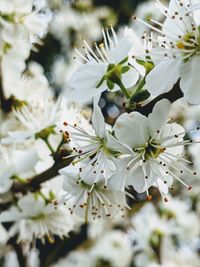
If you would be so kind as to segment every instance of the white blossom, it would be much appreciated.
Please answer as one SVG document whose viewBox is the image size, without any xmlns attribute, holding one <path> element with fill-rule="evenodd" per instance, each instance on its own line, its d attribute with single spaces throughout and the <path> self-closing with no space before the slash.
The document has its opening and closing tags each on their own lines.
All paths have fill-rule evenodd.
<svg viewBox="0 0 200 267">
<path fill-rule="evenodd" d="M 74 160 L 73 165 L 81 161 L 88 159 L 87 165 L 81 167 L 81 172 L 84 172 L 84 175 L 95 176 L 94 182 L 98 182 L 99 179 L 102 179 L 102 174 L 106 180 L 112 176 L 117 170 L 116 166 L 116 162 L 115 155 L 117 150 L 120 145 L 117 141 L 109 132 L 106 126 L 104 117 L 98 104 L 98 98 L 95 98 L 93 107 L 94 107 L 92 118 L 92 128 L 91 133 L 75 124 L 71 125 L 64 121 L 64 125 L 66 125 L 66 131 L 65 132 L 71 141 L 75 142 L 76 146 L 72 147 L 76 153 L 71 156 L 78 155 L 78 159 Z"/>
<path fill-rule="evenodd" d="M 113 189 L 109 182 L 112 178 L 108 180 L 107 184 L 105 184 L 105 180 L 103 176 L 96 183 L 93 179 L 93 177 L 89 174 L 85 176 L 80 172 L 78 168 L 69 168 L 67 167 L 60 170 L 60 174 L 65 176 L 63 188 L 66 193 L 60 199 L 61 203 L 68 206 L 70 211 L 82 217 L 87 221 L 109 217 L 113 217 L 116 213 L 120 211 L 124 211 L 127 206 L 125 197 L 125 193 Z"/>
<path fill-rule="evenodd" d="M 15 178 L 20 180 L 26 180 L 26 175 L 30 175 L 34 173 L 34 169 L 36 164 L 38 160 L 38 156 L 36 150 L 34 149 L 28 151 L 24 151 L 16 150 L 14 146 L 12 146 L 8 148 L 4 146 L 0 145 L 0 166 L 1 170 L 0 177 L 0 194 L 7 192 L 11 187 L 13 183 Z"/>
<path fill-rule="evenodd" d="M 62 207 L 56 207 L 51 203 L 46 203 L 45 199 L 40 195 L 35 195 L 30 193 L 22 198 L 17 202 L 17 207 L 11 207 L 10 210 L 4 211 L 0 213 L 0 222 L 15 222 L 10 231 L 11 236 L 18 233 L 18 241 L 32 241 L 38 237 L 44 241 L 46 236 L 50 241 L 54 241 L 54 235 L 58 235 L 61 238 L 68 235 L 68 234 L 72 229 L 72 223 L 71 218 L 68 213 L 63 211 Z"/>
<path fill-rule="evenodd" d="M 170 102 L 164 99 L 156 103 L 151 114 L 147 117 L 137 112 L 125 113 L 120 116 L 117 120 L 114 128 L 116 137 L 120 142 L 125 144 L 123 152 L 124 156 L 119 162 L 119 168 L 120 172 L 117 173 L 115 181 L 118 181 L 118 188 L 122 188 L 126 185 L 133 185 L 136 191 L 141 192 L 147 192 L 147 196 L 149 197 L 148 188 L 151 186 L 156 186 L 164 196 L 167 192 L 167 188 L 171 186 L 171 177 L 179 181 L 189 189 L 192 187 L 184 183 L 176 172 L 177 170 L 182 173 L 185 171 L 191 173 L 196 174 L 185 165 L 190 162 L 182 157 L 184 145 L 189 145 L 193 141 L 189 140 L 183 140 L 185 133 L 184 129 L 179 125 L 175 123 L 167 123 L 170 106 Z M 163 198 L 167 201 L 167 197 Z M 120 177 L 126 177 L 123 179 Z"/>
<path fill-rule="evenodd" d="M 198 87 L 195 85 L 199 83 L 199 67 L 200 57 L 199 55 L 200 45 L 199 41 L 200 37 L 198 15 L 197 17 L 196 11 L 200 7 L 192 2 L 185 0 L 183 1 L 171 0 L 168 9 L 158 1 L 158 5 L 161 12 L 167 17 L 162 25 L 154 20 L 149 20 L 157 26 L 149 26 L 154 30 L 159 33 L 158 44 L 155 44 L 153 49 L 149 54 L 155 65 L 154 69 L 149 74 L 146 79 L 146 84 L 147 88 L 152 95 L 158 95 L 171 90 L 174 84 L 180 79 L 180 87 L 184 94 L 184 96 L 189 103 L 196 104 L 200 103 L 200 96 L 198 92 Z"/>
<path fill-rule="evenodd" d="M 133 68 L 128 65 L 128 58 L 134 41 L 130 32 L 131 31 L 125 31 L 123 36 L 119 41 L 117 37 L 112 27 L 111 28 L 111 35 L 108 29 L 102 29 L 103 37 L 103 43 L 99 45 L 95 44 L 95 49 L 93 50 L 84 39 L 84 47 L 85 55 L 81 54 L 76 48 L 75 50 L 78 55 L 85 63 L 81 65 L 78 69 L 72 76 L 69 80 L 69 88 L 66 92 L 69 97 L 77 101 L 83 101 L 101 93 L 109 88 L 110 90 L 114 91 L 122 89 L 121 82 L 123 85 L 123 87 L 129 88 L 135 85 L 139 77 L 138 72 Z"/>
</svg>

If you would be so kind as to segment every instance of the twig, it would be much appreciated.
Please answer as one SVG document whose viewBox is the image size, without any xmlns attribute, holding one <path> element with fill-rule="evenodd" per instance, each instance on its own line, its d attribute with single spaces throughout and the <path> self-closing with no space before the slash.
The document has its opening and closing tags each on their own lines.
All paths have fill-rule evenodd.
<svg viewBox="0 0 200 267">
<path fill-rule="evenodd" d="M 57 162 L 51 167 L 47 170 L 31 178 L 28 182 L 24 184 L 20 183 L 15 183 L 12 188 L 12 192 L 21 192 L 25 193 L 30 190 L 31 191 L 35 191 L 39 189 L 41 184 L 53 178 L 57 175 L 60 173 L 58 173 L 59 169 L 63 168 L 66 166 L 70 165 L 74 158 L 75 157 L 73 157 Z"/>
<path fill-rule="evenodd" d="M 19 264 L 20 267 L 27 267 L 27 260 L 23 253 L 23 251 L 21 245 L 16 242 L 16 236 L 12 238 L 8 241 L 8 244 L 12 246 L 16 253 Z"/>
<path fill-rule="evenodd" d="M 142 106 L 138 107 L 135 111 L 136 111 L 146 116 L 148 116 L 152 111 L 155 104 L 159 101 L 163 99 L 167 99 L 172 103 L 179 99 L 183 97 L 183 94 L 181 90 L 179 84 L 179 80 L 174 86 L 171 91 L 168 92 L 160 95 L 155 98 L 150 102 L 144 106 Z"/>
<path fill-rule="evenodd" d="M 45 247 L 41 242 L 37 242 L 37 246 L 36 244 L 37 249 L 39 249 L 40 253 L 40 266 L 43 267 L 48 267 L 52 265 L 50 264 L 56 263 L 60 258 L 65 257 L 66 257 L 69 252 L 72 251 L 82 244 L 88 239 L 87 228 L 87 224 L 83 224 L 80 228 L 80 232 L 70 232 L 69 237 L 63 240 L 56 239 L 56 242 L 52 244 L 48 243 L 45 244 Z"/>
<path fill-rule="evenodd" d="M 0 69 L 0 108 L 6 113 L 10 112 L 12 110 L 13 100 L 14 102 L 14 97 L 12 96 L 10 96 L 7 100 L 3 89 L 3 85 L 1 71 L 1 67 Z"/>
</svg>

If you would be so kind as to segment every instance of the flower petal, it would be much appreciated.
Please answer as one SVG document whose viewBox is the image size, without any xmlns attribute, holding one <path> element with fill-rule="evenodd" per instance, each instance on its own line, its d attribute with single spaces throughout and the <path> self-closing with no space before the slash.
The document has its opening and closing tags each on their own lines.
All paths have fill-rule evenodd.
<svg viewBox="0 0 200 267">
<path fill-rule="evenodd" d="M 148 131 L 147 126 L 148 128 L 147 118 L 139 113 L 137 112 L 134 112 L 130 113 L 125 113 L 123 114 L 118 118 L 114 127 L 115 134 L 117 138 L 120 142 L 124 143 L 132 148 L 136 148 L 142 146 L 147 142 L 148 138 Z"/>
<path fill-rule="evenodd" d="M 169 100 L 165 99 L 162 100 L 156 103 L 151 114 L 148 117 L 149 127 L 151 136 L 152 136 L 157 132 L 155 131 L 159 131 L 163 125 L 167 122 L 168 114 L 169 116 L 170 107 L 171 105 Z"/>
<path fill-rule="evenodd" d="M 107 85 L 104 81 L 101 86 L 98 88 L 96 88 L 100 81 L 101 81 L 107 70 L 107 64 L 91 62 L 88 63 L 84 64 L 72 75 L 72 76 L 68 82 L 69 87 L 67 89 L 66 87 L 65 95 L 72 100 L 84 101 L 94 96 L 99 94 L 107 89 Z"/>
<path fill-rule="evenodd" d="M 147 75 L 146 80 L 146 86 L 148 91 L 154 96 L 170 91 L 178 80 L 179 76 L 180 78 L 179 71 L 179 67 L 180 63 L 178 60 L 170 59 L 165 59 L 155 66 L 153 70 Z"/>
<path fill-rule="evenodd" d="M 98 104 L 99 100 L 99 96 L 95 97 L 94 96 L 93 105 L 93 110 L 92 121 L 92 125 L 95 131 L 96 135 L 102 138 L 105 136 L 105 120 L 103 115 L 101 111 L 101 109 Z"/>
<path fill-rule="evenodd" d="M 187 63 L 181 65 L 181 75 L 180 86 L 184 94 L 184 96 L 188 101 L 189 103 L 194 104 L 199 104 L 200 102 L 200 94 L 199 90 L 200 78 L 200 59 L 199 55 L 194 57 L 193 56 L 192 60 Z"/>
</svg>

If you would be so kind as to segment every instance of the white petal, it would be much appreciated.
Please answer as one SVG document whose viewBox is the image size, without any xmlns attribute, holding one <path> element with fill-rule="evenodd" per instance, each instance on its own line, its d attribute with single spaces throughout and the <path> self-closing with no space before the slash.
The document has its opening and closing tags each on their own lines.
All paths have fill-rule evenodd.
<svg viewBox="0 0 200 267">
<path fill-rule="evenodd" d="M 113 136 L 107 131 L 106 132 L 106 146 L 114 151 L 121 152 L 125 154 L 129 154 L 132 153 L 132 149 L 128 146 L 127 145 L 120 142 Z"/>
<path fill-rule="evenodd" d="M 88 62 L 90 63 L 83 64 L 72 76 L 69 81 L 69 85 L 77 90 L 81 90 L 84 91 L 85 94 L 87 94 L 87 90 L 92 88 L 93 90 L 97 90 L 97 92 L 99 88 L 96 88 L 99 83 L 103 77 L 106 73 L 107 69 L 107 64 L 99 63 L 100 64 L 93 62 Z"/>
<path fill-rule="evenodd" d="M 137 112 L 134 112 L 130 113 L 125 113 L 123 114 L 118 118 L 114 127 L 115 134 L 117 138 L 120 142 L 124 143 L 132 148 L 140 147 L 146 143 L 148 139 L 148 122 L 146 117 Z"/>
<path fill-rule="evenodd" d="M 96 88 L 99 83 L 105 74 L 107 70 L 107 65 L 102 63 L 98 64 L 99 63 L 90 62 L 85 64 L 84 64 L 74 73 L 70 79 L 69 78 L 68 84 L 65 90 L 65 94 L 67 98 L 73 101 L 77 101 L 82 102 L 88 100 L 94 96 L 99 95 L 108 88 L 107 87 L 105 80 L 99 88 Z"/>
<path fill-rule="evenodd" d="M 29 217 L 40 215 L 42 212 L 45 206 L 45 202 L 43 198 L 40 196 L 35 196 L 34 194 L 30 194 L 25 196 L 18 201 L 18 205 L 19 207 L 22 211 L 25 216 L 31 216 Z"/>
<path fill-rule="evenodd" d="M 15 172 L 15 169 L 13 164 L 11 165 L 7 165 L 4 163 L 0 163 L 0 170 L 1 168 L 0 177 L 0 193 L 4 193 L 8 191 L 11 187 L 13 183 L 13 180 L 10 179 Z"/>
<path fill-rule="evenodd" d="M 180 77 L 179 73 L 179 69 L 180 63 L 178 60 L 170 59 L 165 59 L 155 66 L 153 70 L 147 75 L 146 80 L 146 86 L 148 91 L 154 96 L 156 96 L 169 91 L 173 88 L 174 84 L 177 82 L 179 77 Z"/>
<path fill-rule="evenodd" d="M 37 154 L 37 151 L 33 149 L 34 150 L 29 151 L 26 155 L 19 160 L 16 161 L 15 168 L 16 174 L 20 174 L 31 171 L 32 170 L 33 170 L 39 158 Z"/>
<path fill-rule="evenodd" d="M 167 137 L 168 136 L 172 136 L 179 135 L 181 133 L 185 132 L 184 128 L 180 125 L 176 123 L 172 123 L 170 124 L 166 124 L 163 128 L 161 134 L 161 138 Z M 167 148 L 166 152 L 168 152 L 177 156 L 182 154 L 184 150 L 184 146 L 183 145 L 181 146 L 176 146 L 168 148 Z M 178 142 L 183 140 L 184 135 L 182 135 L 178 138 L 175 137 L 170 139 L 170 140 L 163 143 L 163 146 L 174 143 L 175 145 Z"/>
<path fill-rule="evenodd" d="M 169 100 L 165 99 L 162 100 L 156 103 L 151 114 L 148 117 L 149 127 L 151 136 L 153 136 L 156 132 L 157 131 L 161 129 L 161 128 L 167 121 L 171 105 Z"/>
<path fill-rule="evenodd" d="M 95 130 L 96 135 L 102 138 L 103 137 L 105 136 L 105 120 L 100 108 L 98 104 L 99 98 L 100 97 L 94 97 L 93 106 L 92 124 L 92 125 Z"/>
<path fill-rule="evenodd" d="M 109 59 L 109 63 L 117 64 L 119 63 L 126 58 L 127 58 L 132 46 L 132 39 L 128 36 L 126 36 L 119 40 L 117 46 L 110 51 Z"/>
<path fill-rule="evenodd" d="M 3 144 L 18 143 L 23 142 L 28 139 L 32 137 L 33 137 L 34 133 L 31 131 L 15 131 L 11 132 L 8 132 L 8 136 L 4 138 L 2 138 L 1 143 Z"/>
<path fill-rule="evenodd" d="M 122 75 L 122 81 L 125 87 L 128 88 L 133 87 L 135 85 L 139 78 L 139 74 L 136 70 L 131 67 L 131 69 L 127 72 L 123 74 Z"/>
<path fill-rule="evenodd" d="M 141 167 L 138 167 L 134 172 L 130 172 L 127 178 L 127 185 L 132 185 L 134 188 L 138 193 L 142 193 L 145 192 L 146 188 L 145 186 L 144 175 Z"/>
<path fill-rule="evenodd" d="M 112 188 L 114 190 L 120 191 L 124 191 L 125 187 L 127 183 L 127 179 L 129 171 L 127 169 L 127 165 L 132 158 L 133 157 L 125 157 L 127 158 L 123 158 L 119 160 L 118 159 L 117 166 L 117 170 L 116 172 L 111 179 L 107 180 L 109 181 L 110 188 Z"/>
<path fill-rule="evenodd" d="M 148 177 L 149 178 L 145 180 L 144 173 L 142 169 L 143 168 L 139 166 L 138 168 L 133 171 L 130 170 L 129 174 L 127 178 L 127 185 L 132 185 L 134 188 L 138 193 L 142 193 L 146 191 L 148 188 L 152 186 L 156 179 L 154 175 L 152 175 L 151 166 L 149 162 L 148 161 L 145 165 L 146 174 Z"/>
<path fill-rule="evenodd" d="M 4 211 L 0 213 L 0 222 L 10 222 L 15 221 L 21 218 L 22 218 L 22 214 L 20 213 L 19 209 L 15 207 L 12 207 L 8 210 Z"/>
<path fill-rule="evenodd" d="M 194 57 L 188 63 L 182 64 L 180 72 L 181 72 L 181 76 L 180 85 L 182 92 L 183 90 L 184 96 L 191 104 L 199 104 L 200 102 L 200 92 L 199 88 L 200 80 L 200 57 L 199 55 Z"/>
</svg>

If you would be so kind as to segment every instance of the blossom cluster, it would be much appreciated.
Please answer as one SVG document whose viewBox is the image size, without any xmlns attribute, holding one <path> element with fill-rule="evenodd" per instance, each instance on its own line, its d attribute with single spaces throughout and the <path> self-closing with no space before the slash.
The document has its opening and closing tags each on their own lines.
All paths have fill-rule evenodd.
<svg viewBox="0 0 200 267">
<path fill-rule="evenodd" d="M 108 8 L 92 8 L 92 1 L 78 1 L 70 5 L 69 1 L 23 0 L 0 0 L 0 198 L 0 258 L 4 257 L 5 266 L 10 266 L 9 259 L 16 256 L 14 251 L 18 242 L 27 258 L 28 266 L 43 266 L 39 261 L 39 251 L 36 240 L 41 240 L 44 247 L 47 240 L 51 243 L 57 242 L 57 238 L 68 240 L 86 224 L 88 228 L 88 244 L 81 249 L 74 251 L 56 263 L 52 263 L 52 267 L 68 266 L 115 267 L 143 266 L 152 267 L 175 267 L 179 266 L 198 267 L 200 262 L 197 252 L 200 240 L 199 215 L 199 140 L 200 67 L 200 0 L 172 0 L 165 5 L 158 0 L 140 5 L 133 16 L 130 25 L 116 31 L 112 25 L 101 29 L 102 19 L 108 24 L 112 17 L 112 11 Z M 61 55 L 54 58 L 51 66 L 47 70 L 32 58 L 52 35 L 55 40 L 60 42 Z M 105 116 L 106 101 L 113 101 L 114 110 Z M 117 21 L 113 14 L 113 24 Z M 73 40 L 77 43 L 72 49 Z M 85 35 L 83 40 L 79 35 Z"/>
</svg>

